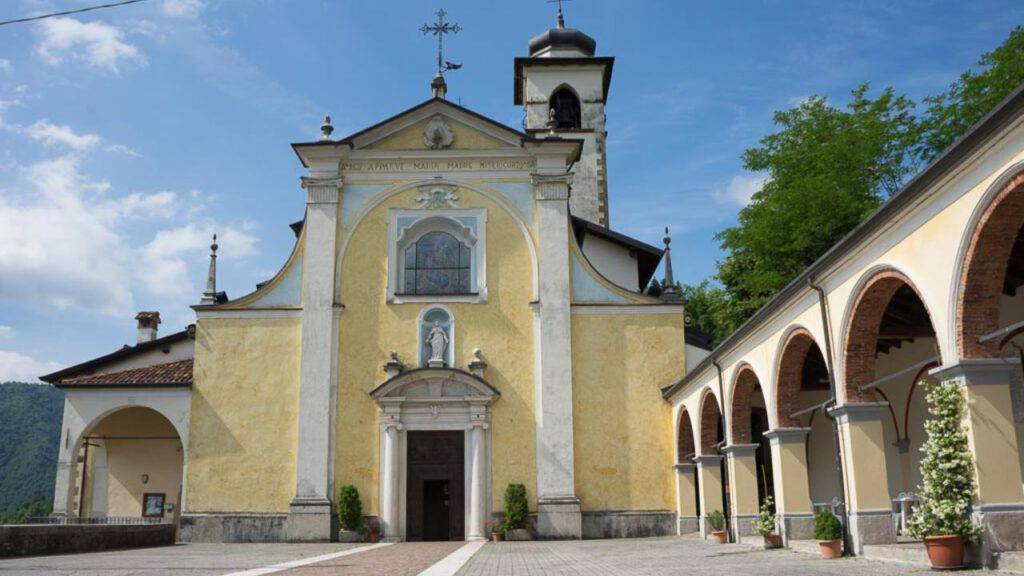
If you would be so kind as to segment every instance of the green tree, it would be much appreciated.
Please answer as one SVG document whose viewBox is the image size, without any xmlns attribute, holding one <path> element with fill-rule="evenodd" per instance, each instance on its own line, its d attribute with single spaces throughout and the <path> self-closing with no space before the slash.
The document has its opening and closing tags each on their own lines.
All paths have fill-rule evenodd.
<svg viewBox="0 0 1024 576">
<path fill-rule="evenodd" d="M 983 54 L 974 69 L 965 71 L 946 91 L 923 100 L 927 107 L 921 122 L 923 132 L 921 140 L 915 151 L 922 161 L 931 161 L 1024 82 L 1024 30 L 1019 26 L 1013 29 L 1004 42 L 993 51 Z"/>
<path fill-rule="evenodd" d="M 744 151 L 744 168 L 768 176 L 764 184 L 738 216 L 738 224 L 715 235 L 726 254 L 716 273 L 725 297 L 713 307 L 714 334 L 730 333 L 753 313 L 879 206 L 884 198 L 896 191 L 915 166 L 911 150 L 921 134 L 913 113 L 914 103 L 889 87 L 874 98 L 869 97 L 867 83 L 852 90 L 850 103 L 844 109 L 831 105 L 824 96 L 812 96 L 790 110 L 776 112 L 773 119 L 780 130 L 761 139 L 759 146 Z M 710 321 L 693 314 L 699 326 Z"/>
</svg>

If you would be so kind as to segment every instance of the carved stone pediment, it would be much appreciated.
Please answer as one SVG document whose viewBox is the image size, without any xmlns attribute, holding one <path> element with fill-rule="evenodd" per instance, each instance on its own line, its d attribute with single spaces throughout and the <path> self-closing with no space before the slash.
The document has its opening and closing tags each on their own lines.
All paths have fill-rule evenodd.
<svg viewBox="0 0 1024 576">
<path fill-rule="evenodd" d="M 500 397 L 500 393 L 482 379 L 462 370 L 447 368 L 422 368 L 405 371 L 383 383 L 369 394 L 377 401 L 386 403 L 390 400 L 400 400 L 405 403 L 434 403 L 465 402 L 476 404 L 488 404 Z"/>
</svg>

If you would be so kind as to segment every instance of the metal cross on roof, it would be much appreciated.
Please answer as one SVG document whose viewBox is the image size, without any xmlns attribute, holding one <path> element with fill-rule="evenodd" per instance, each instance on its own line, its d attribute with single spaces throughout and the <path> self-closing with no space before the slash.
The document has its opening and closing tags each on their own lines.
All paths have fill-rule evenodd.
<svg viewBox="0 0 1024 576">
<path fill-rule="evenodd" d="M 450 33 L 458 33 L 462 28 L 456 23 L 453 24 L 445 22 L 444 19 L 447 14 L 442 8 L 435 13 L 438 18 L 437 23 L 431 24 L 423 24 L 419 30 L 425 34 L 431 34 L 437 37 L 438 41 L 438 51 L 437 56 L 438 76 L 443 76 L 444 72 L 461 68 L 462 64 L 457 64 L 443 59 L 443 36 Z"/>
</svg>

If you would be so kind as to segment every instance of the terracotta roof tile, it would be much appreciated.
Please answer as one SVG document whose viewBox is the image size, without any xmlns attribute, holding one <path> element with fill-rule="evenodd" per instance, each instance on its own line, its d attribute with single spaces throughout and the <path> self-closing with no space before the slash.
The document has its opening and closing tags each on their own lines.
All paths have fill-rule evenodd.
<svg viewBox="0 0 1024 576">
<path fill-rule="evenodd" d="M 192 382 L 193 359 L 187 359 L 138 368 L 103 374 L 82 376 L 64 379 L 57 384 L 58 387 L 146 386 L 189 386 Z"/>
</svg>

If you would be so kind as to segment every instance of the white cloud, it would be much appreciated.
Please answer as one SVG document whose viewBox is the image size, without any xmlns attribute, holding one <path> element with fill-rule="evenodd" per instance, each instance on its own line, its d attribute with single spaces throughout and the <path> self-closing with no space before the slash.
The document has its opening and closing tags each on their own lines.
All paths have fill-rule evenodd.
<svg viewBox="0 0 1024 576">
<path fill-rule="evenodd" d="M 129 156 L 136 157 L 142 157 L 137 151 L 130 147 L 125 145 L 119 144 L 112 144 L 114 145 L 107 146 L 105 150 L 112 152 L 122 153 Z"/>
<path fill-rule="evenodd" d="M 13 72 L 14 68 L 10 61 L 6 59 L 0 58 L 0 71 L 4 72 L 9 73 Z"/>
<path fill-rule="evenodd" d="M 14 351 L 0 350 L 0 382 L 10 381 L 31 382 L 38 382 L 38 377 L 55 371 L 64 366 L 55 362 L 42 362 Z"/>
<path fill-rule="evenodd" d="M 6 338 L 11 336 L 14 332 L 13 328 L 9 326 L 4 325 L 0 325 L 0 338 Z"/>
<path fill-rule="evenodd" d="M 718 202 L 726 204 L 733 204 L 739 206 L 746 206 L 750 201 L 755 193 L 759 191 L 768 179 L 767 175 L 755 174 L 739 174 L 733 176 L 725 187 L 714 192 L 714 197 Z"/>
<path fill-rule="evenodd" d="M 18 190 L 0 190 L 0 279 L 0 298 L 45 310 L 73 309 L 120 317 L 130 316 L 139 301 L 154 309 L 179 310 L 198 299 L 200 277 L 205 271 L 204 257 L 214 230 L 222 233 L 223 255 L 229 259 L 246 257 L 256 252 L 257 239 L 248 222 L 235 225 L 191 221 L 201 215 L 177 208 L 178 195 L 170 191 L 117 194 L 109 182 L 89 176 L 83 168 L 81 155 L 69 154 L 25 167 Z M 137 225 L 173 217 L 185 218 L 165 229 Z"/>
<path fill-rule="evenodd" d="M 89 149 L 99 144 L 103 140 L 100 136 L 93 134 L 78 134 L 69 126 L 52 124 L 44 118 L 23 129 L 25 133 L 34 140 L 41 141 L 49 145 L 62 144 L 79 151 Z"/>
<path fill-rule="evenodd" d="M 201 0 L 164 0 L 162 4 L 162 10 L 164 14 L 174 17 L 191 19 L 197 17 L 204 7 L 204 2 Z"/>
<path fill-rule="evenodd" d="M 123 40 L 123 34 L 120 28 L 98 21 L 84 23 L 69 17 L 58 17 L 41 21 L 37 30 L 41 38 L 36 48 L 37 53 L 50 65 L 59 65 L 68 60 L 81 61 L 92 67 L 103 69 L 115 74 L 120 73 L 120 66 L 124 64 L 146 65 L 146 58 L 135 46 Z"/>
</svg>

